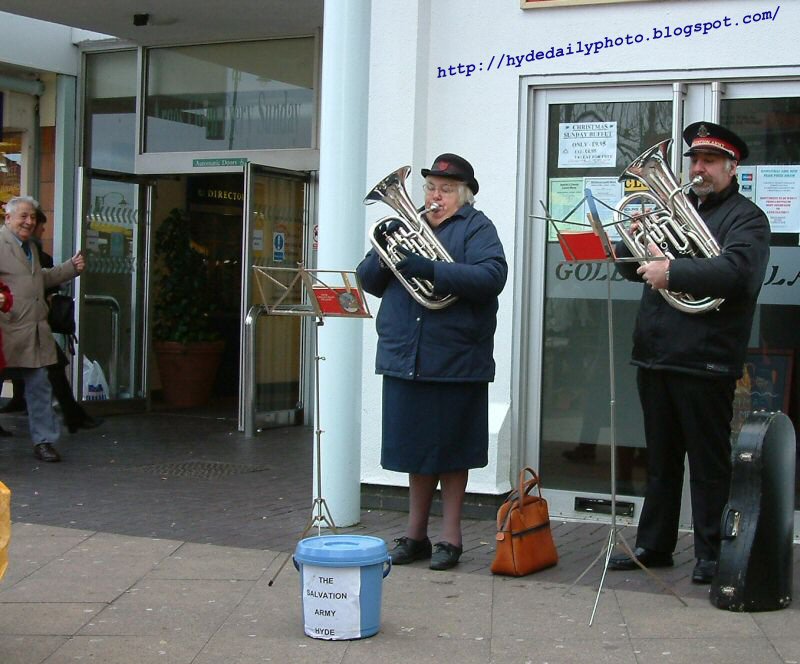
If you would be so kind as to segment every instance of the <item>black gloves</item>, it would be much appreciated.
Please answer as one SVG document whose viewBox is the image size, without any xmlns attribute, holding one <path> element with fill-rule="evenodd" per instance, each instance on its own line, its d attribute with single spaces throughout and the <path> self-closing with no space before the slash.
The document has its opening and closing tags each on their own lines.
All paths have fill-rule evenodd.
<svg viewBox="0 0 800 664">
<path fill-rule="evenodd" d="M 434 278 L 434 261 L 412 252 L 403 246 L 399 246 L 397 250 L 406 257 L 397 263 L 395 267 L 406 279 L 414 278 L 427 280 L 432 282 Z"/>
<path fill-rule="evenodd" d="M 377 228 L 375 234 L 375 240 L 385 252 L 387 245 L 387 234 L 392 234 L 402 227 L 401 221 L 397 219 L 394 219 L 387 222 L 381 223 Z"/>
</svg>

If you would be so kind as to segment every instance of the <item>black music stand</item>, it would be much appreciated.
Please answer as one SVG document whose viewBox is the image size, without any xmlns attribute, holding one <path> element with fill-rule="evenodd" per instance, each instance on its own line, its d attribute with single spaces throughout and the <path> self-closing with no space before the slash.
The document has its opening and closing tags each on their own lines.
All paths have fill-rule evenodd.
<svg viewBox="0 0 800 664">
<path fill-rule="evenodd" d="M 592 196 L 591 188 L 584 189 L 584 197 L 562 220 L 555 220 L 549 214 L 544 217 L 530 216 L 545 220 L 553 225 L 566 262 L 573 263 L 604 263 L 606 267 L 609 370 L 610 453 L 611 523 L 608 535 L 599 553 L 566 590 L 565 594 L 569 593 L 592 568 L 596 563 L 603 559 L 603 569 L 589 623 L 593 623 L 612 553 L 617 545 L 634 560 L 636 564 L 665 589 L 672 594 L 686 607 L 685 601 L 665 582 L 636 558 L 632 549 L 622 534 L 617 523 L 616 432 L 616 403 L 613 322 L 613 302 L 611 294 L 612 266 L 617 262 L 634 262 L 639 260 L 634 257 L 616 257 L 613 245 L 604 228 L 613 225 L 619 220 L 604 225 L 599 218 L 596 201 L 608 209 L 615 209 Z M 588 205 L 587 223 L 569 221 L 569 217 L 577 210 L 583 206 L 584 202 Z M 558 224 L 569 224 L 585 229 L 572 232 L 562 230 Z M 651 260 L 664 260 L 664 256 L 653 256 Z M 649 245 L 645 230 L 645 246 Z M 547 214 L 547 207 L 541 203 Z"/>
<path fill-rule="evenodd" d="M 324 524 L 336 533 L 337 529 L 322 492 L 321 470 L 322 466 L 321 447 L 322 429 L 320 419 L 319 374 L 320 361 L 326 358 L 319 356 L 319 329 L 327 317 L 371 318 L 367 302 L 355 272 L 351 270 L 306 269 L 301 262 L 297 268 L 267 267 L 253 265 L 256 281 L 266 314 L 276 316 L 298 316 L 314 318 L 315 426 L 315 450 L 316 460 L 315 477 L 316 495 L 312 503 L 312 513 L 306 526 L 300 536 L 301 540 L 316 524 L 319 535 Z M 289 553 L 269 582 L 271 587 L 291 556 Z M 278 297 L 272 297 L 267 291 L 268 283 L 277 288 Z"/>
</svg>

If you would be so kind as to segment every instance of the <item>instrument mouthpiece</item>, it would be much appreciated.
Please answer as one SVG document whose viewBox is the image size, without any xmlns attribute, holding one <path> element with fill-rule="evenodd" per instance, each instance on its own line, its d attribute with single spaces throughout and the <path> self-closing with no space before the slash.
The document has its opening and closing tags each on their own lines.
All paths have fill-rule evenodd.
<svg viewBox="0 0 800 664">
<path fill-rule="evenodd" d="M 697 175 L 688 182 L 688 183 L 684 185 L 680 188 L 682 192 L 686 193 L 693 187 L 699 185 L 703 183 L 703 179 L 701 175 Z"/>
</svg>

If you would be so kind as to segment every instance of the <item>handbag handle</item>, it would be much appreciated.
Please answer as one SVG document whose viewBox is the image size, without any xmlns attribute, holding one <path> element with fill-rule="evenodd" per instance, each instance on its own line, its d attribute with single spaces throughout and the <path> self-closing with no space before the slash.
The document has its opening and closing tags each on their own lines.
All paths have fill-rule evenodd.
<svg viewBox="0 0 800 664">
<path fill-rule="evenodd" d="M 518 483 L 518 494 L 520 501 L 526 495 L 536 486 L 540 499 L 541 497 L 542 499 L 540 478 L 534 470 L 530 467 L 525 467 L 520 471 Z M 525 479 L 526 473 L 530 473 L 531 479 L 526 481 Z"/>
<path fill-rule="evenodd" d="M 536 486 L 540 498 L 542 498 L 541 490 L 540 479 L 536 472 L 530 467 L 524 467 L 519 474 L 518 487 L 512 490 L 506 498 L 504 502 L 512 503 L 516 500 L 517 502 L 521 503 L 524 497 Z M 498 532 L 504 530 L 507 526 L 510 519 L 513 506 L 507 510 L 503 519 L 498 509 L 497 520 L 497 528 Z M 526 473 L 530 473 L 532 479 L 525 480 Z"/>
</svg>

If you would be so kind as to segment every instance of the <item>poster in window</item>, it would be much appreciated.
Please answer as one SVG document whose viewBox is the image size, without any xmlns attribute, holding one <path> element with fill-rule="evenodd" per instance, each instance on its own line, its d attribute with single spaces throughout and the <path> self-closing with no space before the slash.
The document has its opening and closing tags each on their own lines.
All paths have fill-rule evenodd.
<svg viewBox="0 0 800 664">
<path fill-rule="evenodd" d="M 617 143 L 617 124 L 615 120 L 611 122 L 593 122 L 559 123 L 558 158 L 558 168 L 612 168 L 616 166 Z"/>
<path fill-rule="evenodd" d="M 732 425 L 733 435 L 737 434 L 749 412 L 763 410 L 771 412 L 780 411 L 787 413 L 789 409 L 794 357 L 794 351 L 752 348 L 748 350 L 742 377 L 737 381 L 734 398 L 734 413 Z"/>
<path fill-rule="evenodd" d="M 757 185 L 755 202 L 768 216 L 772 233 L 800 233 L 800 165 L 766 165 L 757 167 Z"/>
</svg>

